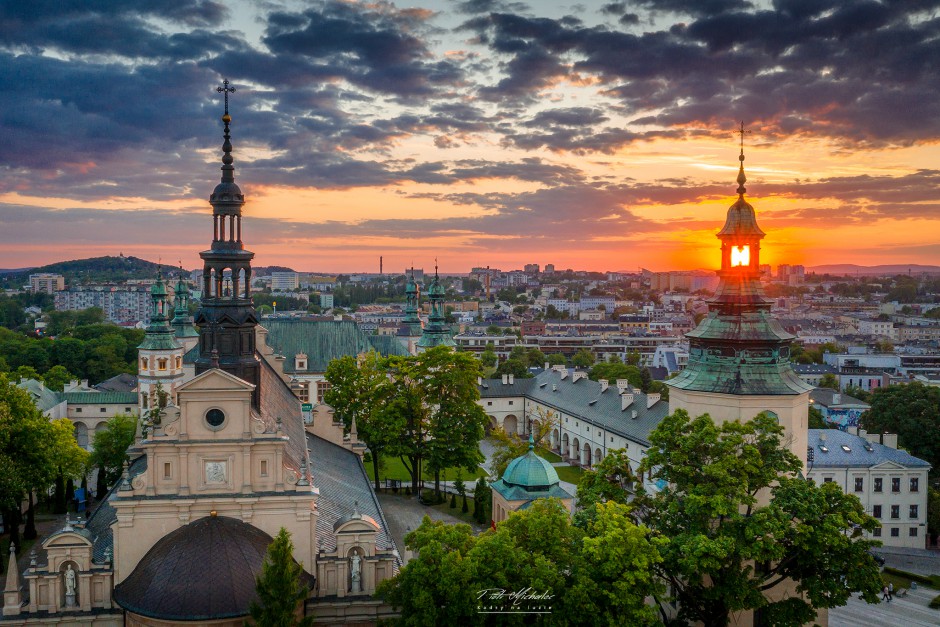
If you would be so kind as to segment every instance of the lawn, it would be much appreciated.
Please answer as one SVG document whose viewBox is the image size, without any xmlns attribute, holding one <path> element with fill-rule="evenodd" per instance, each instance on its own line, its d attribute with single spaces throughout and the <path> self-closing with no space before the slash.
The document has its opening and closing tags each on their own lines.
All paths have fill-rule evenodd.
<svg viewBox="0 0 940 627">
<path fill-rule="evenodd" d="M 556 466 L 555 469 L 562 481 L 568 482 L 577 485 L 581 478 L 584 472 L 583 468 L 571 466 Z"/>
<path fill-rule="evenodd" d="M 545 459 L 551 463 L 561 462 L 562 458 L 554 452 L 537 449 L 536 454 Z"/>
<path fill-rule="evenodd" d="M 381 457 L 382 464 L 379 472 L 380 476 L 380 480 L 391 479 L 401 480 L 403 482 L 410 482 L 412 478 L 399 457 Z M 477 468 L 475 473 L 471 473 L 464 469 L 450 468 L 441 473 L 441 481 L 452 481 L 456 479 L 459 471 L 464 481 L 472 480 L 477 478 L 486 476 L 486 472 L 482 468 Z M 373 465 L 371 461 L 365 460 L 364 464 L 370 480 L 374 481 Z M 423 473 L 423 478 L 427 480 L 434 480 L 434 475 L 426 470 Z"/>
</svg>

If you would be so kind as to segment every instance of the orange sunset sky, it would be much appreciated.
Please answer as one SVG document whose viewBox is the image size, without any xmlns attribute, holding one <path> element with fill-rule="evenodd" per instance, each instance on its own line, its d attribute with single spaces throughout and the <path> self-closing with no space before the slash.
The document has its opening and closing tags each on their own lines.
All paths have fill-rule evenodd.
<svg viewBox="0 0 940 627">
<path fill-rule="evenodd" d="M 745 123 L 747 195 L 765 232 L 763 263 L 817 264 L 940 264 L 940 46 L 940 20 L 932 3 L 836 1 L 820 3 L 656 0 L 582 3 L 470 1 L 399 3 L 342 1 L 249 3 L 201 1 L 189 3 L 124 3 L 59 10 L 52 4 L 13 3 L 0 18 L 0 70 L 6 78 L 0 117 L 0 269 L 33 266 L 63 260 L 121 253 L 195 268 L 212 235 L 208 196 L 220 175 L 222 97 L 214 91 L 224 75 L 237 88 L 230 104 L 237 181 L 247 196 L 243 238 L 259 266 L 284 265 L 301 271 L 378 272 L 380 255 L 387 273 L 439 263 L 443 272 L 465 272 L 479 264 L 510 270 L 531 262 L 588 270 L 717 268 L 717 232 L 735 195 L 740 121 Z"/>
</svg>

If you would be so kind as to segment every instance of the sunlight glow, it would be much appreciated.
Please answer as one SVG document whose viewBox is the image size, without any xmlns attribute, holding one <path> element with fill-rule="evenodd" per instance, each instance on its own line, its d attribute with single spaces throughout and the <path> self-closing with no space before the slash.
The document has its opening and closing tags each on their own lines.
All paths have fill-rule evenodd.
<svg viewBox="0 0 940 627">
<path fill-rule="evenodd" d="M 747 266 L 750 264 L 749 253 L 749 246 L 745 245 L 740 247 L 732 247 L 731 252 L 731 267 L 743 266 Z"/>
</svg>

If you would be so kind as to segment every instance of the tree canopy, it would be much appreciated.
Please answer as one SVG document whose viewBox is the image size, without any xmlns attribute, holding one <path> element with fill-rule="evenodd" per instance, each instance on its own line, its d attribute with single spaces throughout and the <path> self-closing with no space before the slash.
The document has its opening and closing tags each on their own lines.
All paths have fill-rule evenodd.
<svg viewBox="0 0 940 627">
<path fill-rule="evenodd" d="M 124 462 L 128 460 L 128 448 L 133 444 L 136 432 L 136 417 L 124 414 L 118 414 L 107 421 L 105 429 L 96 432 L 94 436 L 91 462 L 99 467 L 98 484 L 98 497 L 102 498 L 108 486 L 112 485 L 122 474 Z"/>
<path fill-rule="evenodd" d="M 309 590 L 302 578 L 303 567 L 293 559 L 293 546 L 289 532 L 283 526 L 269 546 L 262 568 L 262 573 L 256 577 L 256 591 L 259 599 L 250 603 L 249 612 L 255 624 L 267 627 L 304 627 L 313 623 L 313 616 L 299 617 L 299 608 L 309 594 Z"/>
<path fill-rule="evenodd" d="M 860 416 L 860 426 L 872 433 L 898 433 L 898 444 L 915 456 L 932 463 L 931 475 L 935 475 L 940 467 L 940 388 L 924 385 L 917 381 L 906 384 L 889 386 L 875 390 L 868 401 L 872 407 Z"/>
<path fill-rule="evenodd" d="M 671 584 L 679 604 L 679 619 L 711 625 L 726 626 L 732 614 L 744 610 L 757 610 L 772 624 L 804 624 L 815 619 L 817 609 L 843 605 L 852 593 L 861 593 L 867 602 L 876 602 L 882 581 L 868 549 L 877 544 L 861 535 L 878 527 L 878 522 L 866 514 L 857 497 L 846 494 L 833 482 L 818 486 L 797 476 L 802 461 L 782 445 L 783 428 L 766 413 L 744 423 L 727 422 L 717 426 L 707 414 L 693 419 L 682 409 L 665 418 L 650 436 L 651 447 L 639 468 L 662 486 L 656 493 L 640 495 L 645 521 L 654 532 L 668 541 L 661 549 L 663 560 L 656 570 Z M 791 580 L 799 594 L 779 600 L 768 599 L 764 592 Z"/>
</svg>

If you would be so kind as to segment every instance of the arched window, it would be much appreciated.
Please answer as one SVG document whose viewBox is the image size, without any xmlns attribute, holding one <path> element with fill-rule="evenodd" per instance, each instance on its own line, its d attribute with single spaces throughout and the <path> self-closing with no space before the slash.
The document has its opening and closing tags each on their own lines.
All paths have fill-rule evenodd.
<svg viewBox="0 0 940 627">
<path fill-rule="evenodd" d="M 165 358 L 160 358 L 158 361 L 158 370 L 162 371 L 166 371 L 167 370 L 168 360 Z"/>
<path fill-rule="evenodd" d="M 149 361 L 147 357 L 141 357 L 140 361 L 141 363 L 141 369 L 146 371 L 149 367 Z"/>
<path fill-rule="evenodd" d="M 89 445 L 88 430 L 85 424 L 77 421 L 74 425 L 75 429 L 74 433 L 75 433 L 76 440 L 79 446 L 87 449 Z"/>
</svg>

